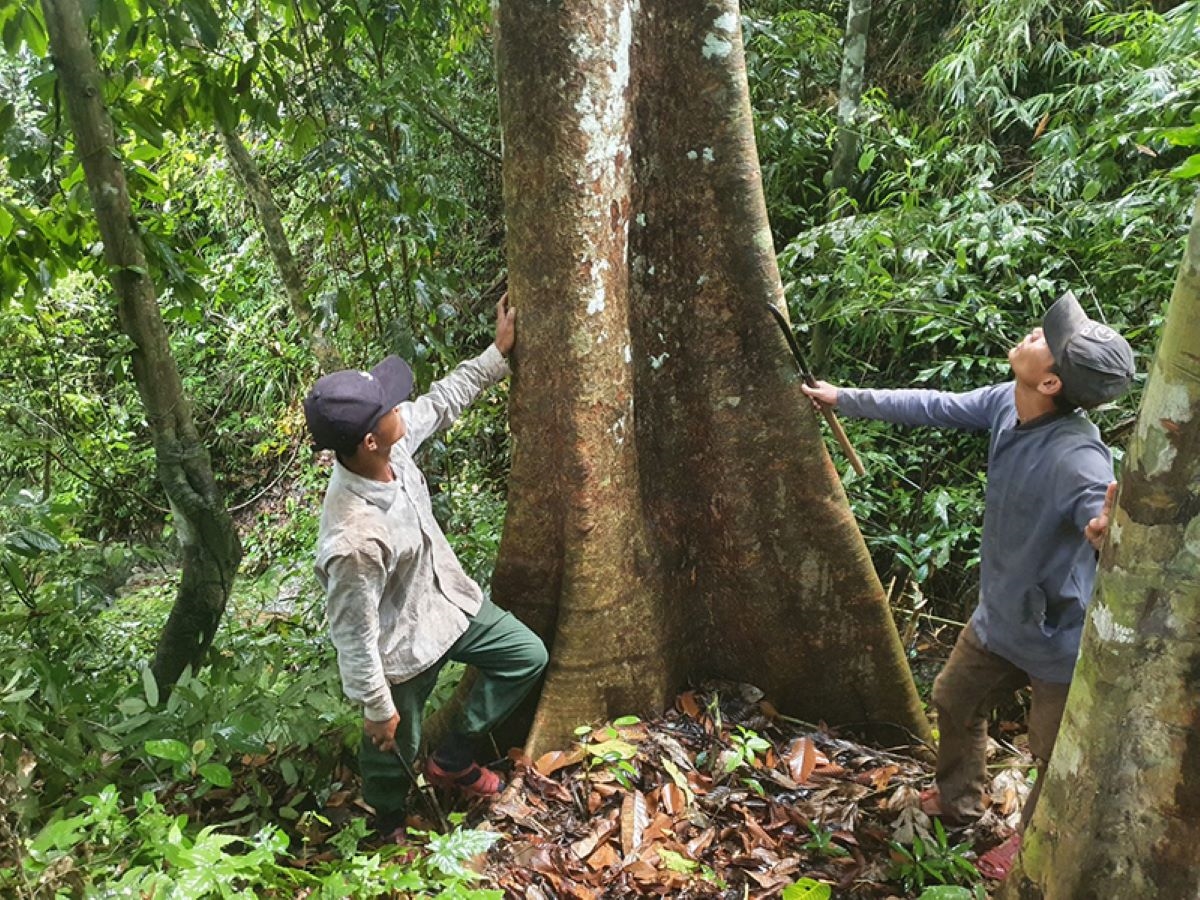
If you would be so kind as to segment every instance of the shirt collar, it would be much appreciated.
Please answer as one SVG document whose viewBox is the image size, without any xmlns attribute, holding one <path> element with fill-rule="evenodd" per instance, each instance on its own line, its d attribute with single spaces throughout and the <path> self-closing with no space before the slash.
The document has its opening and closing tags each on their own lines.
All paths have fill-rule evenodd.
<svg viewBox="0 0 1200 900">
<path fill-rule="evenodd" d="M 331 491 L 347 491 L 387 513 L 395 501 L 399 485 L 399 479 L 395 478 L 390 482 L 386 482 L 365 478 L 351 471 L 335 458 L 334 467 L 330 488 Z"/>
</svg>

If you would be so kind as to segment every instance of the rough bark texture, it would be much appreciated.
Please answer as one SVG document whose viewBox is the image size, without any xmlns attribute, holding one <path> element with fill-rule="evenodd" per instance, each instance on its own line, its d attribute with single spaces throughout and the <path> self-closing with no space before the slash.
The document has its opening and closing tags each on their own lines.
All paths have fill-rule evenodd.
<svg viewBox="0 0 1200 900">
<path fill-rule="evenodd" d="M 230 161 L 254 208 L 268 247 L 288 297 L 292 311 L 323 372 L 331 372 L 345 368 L 340 354 L 320 328 L 311 305 L 306 297 L 303 277 L 283 227 L 281 215 L 268 185 L 241 139 L 235 132 L 222 128 L 221 134 Z"/>
<path fill-rule="evenodd" d="M 928 732 L 885 599 L 781 337 L 763 304 L 783 304 L 754 145 L 736 2 L 571 0 L 554 4 L 508 0 L 497 8 L 510 290 L 520 317 L 512 396 L 513 461 L 508 516 L 493 586 L 496 599 L 518 612 L 551 645 L 551 663 L 528 743 L 532 752 L 568 739 L 573 726 L 609 715 L 660 709 L 689 677 L 717 676 L 756 683 L 788 713 L 861 728 L 888 741 Z"/>
<path fill-rule="evenodd" d="M 88 41 L 83 15 L 77 0 L 42 0 L 53 57 L 71 122 L 77 153 L 83 164 L 117 301 L 120 325 L 135 345 L 131 353 L 134 377 L 147 414 L 155 448 L 157 472 L 172 508 L 182 551 L 182 573 L 178 596 L 161 636 L 152 668 L 160 686 L 171 686 L 188 664 L 198 665 L 210 645 L 225 606 L 241 555 L 239 541 L 214 479 L 208 454 L 200 441 L 169 344 L 134 218 L 108 112 L 104 105 L 100 75 Z"/>
<path fill-rule="evenodd" d="M 1188 243 L 1122 475 L 1120 492 L 1092 603 L 1065 716 L 1042 795 L 1015 871 L 1006 882 L 1002 896 L 1010 898 L 1067 898 L 1152 897 L 1161 900 L 1194 900 L 1200 896 L 1200 210 L 1197 206 Z"/>
</svg>

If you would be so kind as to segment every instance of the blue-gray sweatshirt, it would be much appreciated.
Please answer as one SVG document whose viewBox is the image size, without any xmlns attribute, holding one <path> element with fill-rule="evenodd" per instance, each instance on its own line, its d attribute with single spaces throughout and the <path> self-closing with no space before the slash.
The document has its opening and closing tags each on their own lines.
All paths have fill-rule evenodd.
<svg viewBox="0 0 1200 900">
<path fill-rule="evenodd" d="M 1112 458 L 1097 429 L 1083 413 L 1051 414 L 1018 426 L 1012 381 L 964 393 L 912 390 L 838 389 L 838 410 L 848 416 L 884 420 L 895 424 L 990 430 L 987 483 L 981 551 L 980 601 L 970 621 L 983 645 L 1036 678 L 1057 683 L 1070 682 L 1079 646 L 1085 609 L 1091 595 L 1096 572 L 1096 554 L 1083 532 L 1089 520 L 1101 512 L 1107 486 L 1113 479 Z"/>
</svg>

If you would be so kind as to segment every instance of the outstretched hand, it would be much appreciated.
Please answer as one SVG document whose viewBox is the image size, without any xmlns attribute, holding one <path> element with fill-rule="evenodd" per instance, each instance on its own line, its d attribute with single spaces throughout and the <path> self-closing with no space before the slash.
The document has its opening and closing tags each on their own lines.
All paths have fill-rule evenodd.
<svg viewBox="0 0 1200 900">
<path fill-rule="evenodd" d="M 497 303 L 496 312 L 495 345 L 502 355 L 508 357 L 515 343 L 515 310 L 509 306 L 507 291 L 505 292 Z"/>
<path fill-rule="evenodd" d="M 801 389 L 813 402 L 814 407 L 819 411 L 823 408 L 836 408 L 838 401 L 838 388 L 824 381 L 818 381 L 812 386 L 801 384 Z"/>
<path fill-rule="evenodd" d="M 1100 513 L 1089 521 L 1084 532 L 1087 539 L 1096 550 L 1100 550 L 1107 534 L 1111 514 L 1116 498 L 1118 484 L 1114 481 L 1108 485 L 1102 509 Z"/>
</svg>

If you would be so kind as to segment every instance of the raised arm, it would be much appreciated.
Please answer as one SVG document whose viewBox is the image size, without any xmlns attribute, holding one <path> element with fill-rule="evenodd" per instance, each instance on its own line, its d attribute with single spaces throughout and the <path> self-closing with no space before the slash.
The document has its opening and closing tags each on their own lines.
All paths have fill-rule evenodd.
<svg viewBox="0 0 1200 900">
<path fill-rule="evenodd" d="M 396 447 L 411 455 L 433 434 L 450 426 L 484 389 L 505 377 L 509 371 L 505 358 L 515 344 L 515 311 L 509 308 L 506 293 L 497 304 L 495 338 L 493 344 L 478 357 L 460 363 L 451 373 L 434 383 L 426 393 L 416 400 L 401 404 L 400 409 L 406 425 L 406 435 Z"/>
</svg>

